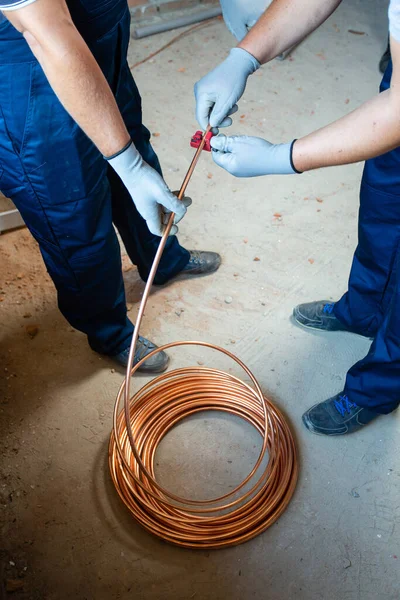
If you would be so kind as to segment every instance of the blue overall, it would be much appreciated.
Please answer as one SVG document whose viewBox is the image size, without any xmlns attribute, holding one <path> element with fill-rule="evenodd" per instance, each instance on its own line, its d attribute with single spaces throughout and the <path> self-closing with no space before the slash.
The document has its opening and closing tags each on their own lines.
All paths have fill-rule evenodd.
<svg viewBox="0 0 400 600">
<path fill-rule="evenodd" d="M 353 331 L 374 338 L 370 351 L 365 358 L 354 365 L 347 374 L 345 392 L 351 401 L 380 413 L 388 413 L 396 409 L 400 402 L 400 147 L 390 152 L 366 162 L 360 190 L 359 237 L 350 275 L 348 291 L 334 307 L 334 312 L 338 319 Z M 389 88 L 392 71 L 392 66 L 390 62 L 381 84 L 381 92 Z"/>
<path fill-rule="evenodd" d="M 57 289 L 59 309 L 71 325 L 86 334 L 91 347 L 98 352 L 111 355 L 119 353 L 129 345 L 133 327 L 127 316 L 119 243 L 113 225 L 118 229 L 131 260 L 138 268 L 140 276 L 146 280 L 160 239 L 150 233 L 126 189 L 96 148 L 63 108 L 48 83 L 41 68 L 21 35 L 6 21 L 0 24 L 0 190 L 14 202 L 39 246 L 48 271 Z M 108 80 L 133 141 L 145 160 L 161 173 L 160 165 L 149 141 L 150 133 L 142 124 L 141 99 L 127 63 L 127 53 L 130 34 L 130 15 L 126 0 L 67 0 L 74 21 Z M 189 260 L 189 252 L 181 247 L 175 237 L 170 237 L 156 277 L 156 283 L 162 284 L 182 270 Z"/>
</svg>

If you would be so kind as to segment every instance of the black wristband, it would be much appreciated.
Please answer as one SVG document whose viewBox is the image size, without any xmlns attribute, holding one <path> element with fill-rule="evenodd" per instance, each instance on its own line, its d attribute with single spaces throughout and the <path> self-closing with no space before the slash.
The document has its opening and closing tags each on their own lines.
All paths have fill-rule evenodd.
<svg viewBox="0 0 400 600">
<path fill-rule="evenodd" d="M 300 174 L 302 174 L 302 172 L 297 169 L 296 168 L 293 161 L 293 150 L 294 144 L 297 140 L 296 138 L 292 143 L 290 149 L 290 162 L 291 166 L 295 173 Z"/>
<path fill-rule="evenodd" d="M 103 155 L 103 158 L 108 161 L 115 158 L 124 152 L 131 146 L 132 142 L 132 140 L 130 140 L 126 145 L 126 146 L 116 153 L 108 157 Z"/>
</svg>

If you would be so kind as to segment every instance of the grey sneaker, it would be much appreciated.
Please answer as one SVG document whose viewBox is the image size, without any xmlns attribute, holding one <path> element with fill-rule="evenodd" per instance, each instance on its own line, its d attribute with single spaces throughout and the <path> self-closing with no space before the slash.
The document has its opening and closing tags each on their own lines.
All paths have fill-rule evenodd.
<svg viewBox="0 0 400 600">
<path fill-rule="evenodd" d="M 334 436 L 355 432 L 379 416 L 379 413 L 370 410 L 359 406 L 350 400 L 343 392 L 323 402 L 316 404 L 303 414 L 302 419 L 304 424 L 308 430 L 316 434 Z"/>
<path fill-rule="evenodd" d="M 180 274 L 187 275 L 206 275 L 215 272 L 221 266 L 221 256 L 217 253 L 209 251 L 205 251 L 189 250 L 190 256 L 189 261 Z"/>
<path fill-rule="evenodd" d="M 326 331 L 349 331 L 335 316 L 333 312 L 334 303 L 324 300 L 322 301 L 317 301 L 296 306 L 293 311 L 293 316 L 296 322 L 303 327 L 308 328 Z"/>
<path fill-rule="evenodd" d="M 152 372 L 156 373 L 165 371 L 169 362 L 169 358 L 165 352 L 161 351 L 143 363 L 143 365 L 137 370 L 144 373 L 148 373 Z M 157 346 L 143 336 L 139 336 L 134 359 L 134 365 L 151 352 L 157 348 Z M 120 353 L 111 357 L 115 361 L 121 366 L 125 368 L 127 367 L 129 355 L 130 346 Z"/>
</svg>

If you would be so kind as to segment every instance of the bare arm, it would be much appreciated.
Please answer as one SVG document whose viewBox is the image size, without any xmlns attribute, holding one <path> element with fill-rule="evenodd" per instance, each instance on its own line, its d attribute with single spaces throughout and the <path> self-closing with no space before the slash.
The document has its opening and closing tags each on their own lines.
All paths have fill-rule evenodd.
<svg viewBox="0 0 400 600">
<path fill-rule="evenodd" d="M 391 36 L 390 42 L 393 66 L 393 71 L 390 88 L 362 105 L 351 113 L 327 126 L 320 129 L 292 143 L 282 144 L 273 144 L 258 137 L 236 136 L 229 137 L 219 136 L 213 138 L 211 145 L 216 151 L 213 155 L 214 161 L 233 175 L 244 177 L 275 174 L 290 174 L 296 171 L 302 172 L 318 168 L 353 163 L 378 156 L 400 146 L 400 43 Z"/>
<path fill-rule="evenodd" d="M 266 140 L 236 136 L 229 138 L 215 138 L 212 143 L 215 162 L 236 176 L 245 177 L 278 173 L 285 174 L 310 170 L 322 167 L 353 163 L 378 156 L 400 146 L 400 40 L 400 0 L 391 0 L 389 11 L 390 32 L 395 32 L 390 39 L 393 68 L 390 89 L 368 101 L 348 115 L 290 144 L 272 144 Z M 261 61 L 266 62 L 315 29 L 339 4 L 338 0 L 321 1 L 317 0 L 274 0 L 254 28 L 244 39 L 236 50 Z M 213 72 L 203 79 L 210 88 L 209 78 L 215 87 Z M 228 113 L 225 106 L 218 111 L 223 117 Z M 230 97 L 225 103 L 230 109 L 232 93 L 229 87 Z M 197 111 L 200 115 L 205 114 L 207 106 L 203 101 L 206 109 Z M 200 89 L 205 99 L 211 104 L 204 91 Z M 240 98 L 244 84 L 235 98 Z M 235 72 L 234 82 L 238 79 Z"/>
<path fill-rule="evenodd" d="M 400 43 L 391 37 L 390 42 L 393 65 L 393 71 L 390 89 L 371 99 L 349 114 L 331 124 L 296 141 L 293 147 L 293 161 L 296 168 L 300 171 L 304 171 L 322 167 L 353 163 L 377 156 L 389 151 L 400 145 Z"/>
<path fill-rule="evenodd" d="M 232 122 L 229 116 L 237 110 L 236 104 L 244 92 L 248 78 L 261 64 L 269 61 L 297 43 L 304 38 L 330 16 L 342 0 L 274 0 L 256 24 L 236 48 L 231 49 L 229 56 L 213 70 L 196 83 L 194 91 L 196 100 L 196 118 L 204 130 L 209 122 L 213 127 L 229 126 Z"/>
<path fill-rule="evenodd" d="M 293 148 L 293 163 L 300 172 L 326 166 L 352 163 L 370 158 L 386 152 L 398 146 L 400 141 L 400 43 L 391 38 L 391 46 L 393 65 L 393 72 L 390 89 L 368 101 L 345 117 L 297 141 Z M 340 3 L 340 0 L 274 0 L 254 27 L 239 45 L 262 62 L 267 62 L 302 39 L 328 18 Z"/>
<path fill-rule="evenodd" d="M 309 34 L 316 29 L 334 12 L 342 0 L 273 0 L 272 3 L 249 33 L 238 45 L 256 58 L 261 63 L 266 63 L 301 41 Z"/>
<path fill-rule="evenodd" d="M 129 143 L 130 138 L 110 88 L 106 80 L 88 47 L 72 22 L 65 0 L 37 0 L 36 2 L 16 11 L 10 11 L 6 13 L 7 18 L 24 36 L 32 51 L 42 67 L 51 86 L 65 108 L 98 148 L 103 155 L 110 156 L 118 152 Z"/>
</svg>

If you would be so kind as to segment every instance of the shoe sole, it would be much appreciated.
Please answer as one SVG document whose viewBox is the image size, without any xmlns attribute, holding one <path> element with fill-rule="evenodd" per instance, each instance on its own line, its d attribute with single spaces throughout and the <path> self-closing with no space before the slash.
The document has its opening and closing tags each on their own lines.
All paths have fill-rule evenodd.
<svg viewBox="0 0 400 600">
<path fill-rule="evenodd" d="M 308 417 L 308 413 L 306 413 L 302 415 L 302 421 L 307 430 L 312 433 L 316 435 L 318 435 L 322 437 L 326 437 L 326 435 L 318 431 L 318 430 L 314 428 L 314 426 L 311 421 Z"/>
<path fill-rule="evenodd" d="M 345 329 L 332 330 L 321 327 L 316 326 L 309 324 L 304 323 L 301 319 L 305 319 L 297 309 L 297 307 L 295 307 L 292 314 L 293 318 L 296 323 L 297 324 L 306 329 L 311 329 L 315 331 L 322 331 L 332 333 L 330 332 L 341 331 L 347 331 L 349 330 Z"/>
<path fill-rule="evenodd" d="M 204 277 L 211 274 L 215 273 L 220 267 L 222 263 L 222 259 L 221 262 L 208 270 L 203 272 L 187 271 L 184 270 L 177 274 L 175 278 L 171 279 L 171 281 L 178 278 L 199 277 Z"/>
<path fill-rule="evenodd" d="M 327 433 L 323 433 L 317 430 L 314 426 L 311 421 L 308 417 L 308 413 L 306 413 L 302 415 L 302 421 L 307 430 L 316 435 L 318 435 L 322 437 L 336 437 L 347 434 L 347 431 L 346 431 L 339 433 L 333 433 L 331 434 Z"/>
<path fill-rule="evenodd" d="M 167 370 L 168 366 L 169 366 L 170 360 L 169 356 L 167 356 L 167 358 L 166 362 L 158 367 L 147 367 L 146 369 L 146 363 L 142 364 L 144 365 L 137 370 L 139 371 L 137 372 L 150 374 L 151 373 L 161 373 Z"/>
<path fill-rule="evenodd" d="M 317 435 L 323 435 L 314 429 L 314 428 L 310 420 L 309 419 L 307 414 L 303 414 L 302 417 L 302 421 L 307 430 Z"/>
<path fill-rule="evenodd" d="M 296 316 L 293 311 L 292 317 L 292 321 L 297 325 L 304 329 L 310 330 L 315 332 L 338 333 L 347 333 L 366 339 L 373 341 L 374 338 L 360 334 L 356 332 L 353 332 L 347 329 L 342 329 L 332 330 L 316 327 L 311 325 L 307 325 L 301 322 Z"/>
<path fill-rule="evenodd" d="M 146 367 L 146 362 L 138 369 L 138 373 L 146 374 L 150 374 L 154 373 L 155 374 L 164 372 L 168 368 L 170 361 L 169 355 L 166 355 L 166 361 L 158 366 Z M 127 365 L 123 365 L 120 361 L 113 360 L 114 364 L 115 364 L 122 370 L 126 370 Z"/>
<path fill-rule="evenodd" d="M 214 273 L 218 270 L 221 265 L 212 270 L 202 273 L 193 273 L 181 271 L 181 272 L 174 276 L 169 280 L 163 283 L 153 283 L 158 288 L 166 288 L 172 285 L 177 282 L 182 281 L 193 278 L 203 278 L 208 276 Z"/>
</svg>

